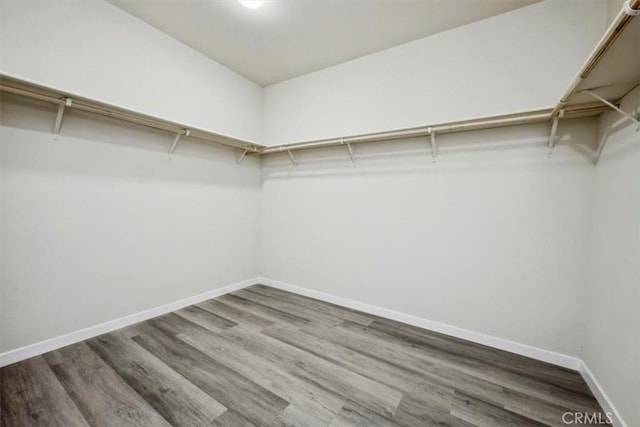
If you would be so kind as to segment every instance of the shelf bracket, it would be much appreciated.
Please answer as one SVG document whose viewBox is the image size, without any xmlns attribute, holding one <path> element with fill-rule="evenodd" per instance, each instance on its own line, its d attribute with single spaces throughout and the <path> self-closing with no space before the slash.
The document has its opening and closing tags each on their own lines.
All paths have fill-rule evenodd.
<svg viewBox="0 0 640 427">
<path fill-rule="evenodd" d="M 584 90 L 580 92 L 586 93 L 608 106 L 622 115 L 627 119 L 637 125 L 636 131 L 640 131 L 640 121 L 630 114 L 626 112 L 604 98 L 598 95 L 590 90 Z"/>
<path fill-rule="evenodd" d="M 238 161 L 237 160 L 237 165 L 240 165 L 246 156 L 248 152 L 248 149 L 245 149 L 242 154 Z"/>
<path fill-rule="evenodd" d="M 294 166 L 298 166 L 298 164 L 293 154 L 290 149 L 286 149 L 286 150 L 291 161 Z M 281 151 L 285 150 L 285 148 L 281 146 L 279 148 L 280 152 Z"/>
<path fill-rule="evenodd" d="M 431 126 L 427 130 L 430 137 L 431 145 L 431 152 L 434 163 L 437 159 L 437 152 L 436 137 L 436 133 Z"/>
<path fill-rule="evenodd" d="M 287 152 L 293 165 L 296 166 L 298 166 L 298 164 L 291 150 L 289 149 L 287 149 Z"/>
<path fill-rule="evenodd" d="M 54 133 L 59 135 L 61 127 L 64 114 L 66 106 L 67 107 L 71 107 L 72 105 L 72 99 L 68 98 L 64 98 L 64 103 L 59 104 L 58 110 L 54 127 Z"/>
<path fill-rule="evenodd" d="M 183 132 L 177 133 L 177 134 L 169 150 L 169 154 L 173 154 L 178 144 L 181 137 L 182 136 L 188 136 L 190 135 L 190 131 L 188 130 L 184 130 Z"/>
<path fill-rule="evenodd" d="M 350 142 L 345 142 L 344 139 L 341 139 L 341 144 L 346 144 L 349 154 L 351 160 L 354 165 L 356 164 L 356 160 L 351 146 Z"/>
<path fill-rule="evenodd" d="M 550 158 L 555 145 L 559 138 L 557 136 L 557 130 L 559 121 L 564 115 L 564 109 L 561 109 L 558 115 L 553 118 L 550 135 L 548 142 L 548 153 Z"/>
</svg>

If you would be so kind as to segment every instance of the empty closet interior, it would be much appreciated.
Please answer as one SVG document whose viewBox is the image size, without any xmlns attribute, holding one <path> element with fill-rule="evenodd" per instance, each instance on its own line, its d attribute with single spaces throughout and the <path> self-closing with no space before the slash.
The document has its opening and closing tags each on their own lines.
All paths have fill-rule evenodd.
<svg viewBox="0 0 640 427">
<path fill-rule="evenodd" d="M 1 425 L 438 425 L 461 426 L 606 424 L 640 426 L 640 339 L 640 0 L 481 0 L 384 2 L 260 1 L 147 2 L 140 0 L 71 0 L 60 2 L 1 0 L 0 5 L 0 412 Z"/>
</svg>

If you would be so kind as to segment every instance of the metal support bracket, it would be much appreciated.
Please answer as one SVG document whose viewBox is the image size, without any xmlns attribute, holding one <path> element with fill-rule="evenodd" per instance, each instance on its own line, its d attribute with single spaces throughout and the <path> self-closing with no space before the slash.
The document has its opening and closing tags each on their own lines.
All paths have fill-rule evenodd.
<svg viewBox="0 0 640 427">
<path fill-rule="evenodd" d="M 345 142 L 344 139 L 341 139 L 341 144 L 346 144 L 349 154 L 351 160 L 354 165 L 356 164 L 356 160 L 351 146 L 350 142 Z"/>
<path fill-rule="evenodd" d="M 182 136 L 188 136 L 190 135 L 190 131 L 188 130 L 184 130 L 184 132 L 178 133 L 175 138 L 169 150 L 169 154 L 173 154 L 178 144 L 181 137 Z"/>
<path fill-rule="evenodd" d="M 431 145 L 431 152 L 434 163 L 437 159 L 437 152 L 436 137 L 436 133 L 431 126 L 428 129 L 428 135 L 430 135 Z"/>
<path fill-rule="evenodd" d="M 60 132 L 61 127 L 64 114 L 66 106 L 67 107 L 71 107 L 72 105 L 72 99 L 68 98 L 64 98 L 64 103 L 59 104 L 58 110 L 54 127 L 54 133 L 59 134 Z"/>
<path fill-rule="evenodd" d="M 288 149 L 287 151 L 291 161 L 294 166 L 298 166 L 298 164 L 291 150 Z"/>
<path fill-rule="evenodd" d="M 635 123 L 637 127 L 635 131 L 640 131 L 640 121 L 630 114 L 626 112 L 604 98 L 598 95 L 590 90 L 585 90 L 580 92 L 586 93 L 608 106 L 622 115 L 627 119 Z"/>
<path fill-rule="evenodd" d="M 248 152 L 248 149 L 245 149 L 242 154 L 238 161 L 237 160 L 237 165 L 240 165 L 246 156 Z"/>
<path fill-rule="evenodd" d="M 561 109 L 558 115 L 553 118 L 550 135 L 548 143 L 548 154 L 550 159 L 554 147 L 556 143 L 559 139 L 557 136 L 557 132 L 559 121 L 564 115 L 564 111 L 565 110 Z"/>
<path fill-rule="evenodd" d="M 298 164 L 293 154 L 290 149 L 287 148 L 286 150 L 292 163 L 294 166 L 298 166 Z M 285 150 L 285 148 L 281 146 L 279 148 L 280 152 L 281 151 Z"/>
</svg>

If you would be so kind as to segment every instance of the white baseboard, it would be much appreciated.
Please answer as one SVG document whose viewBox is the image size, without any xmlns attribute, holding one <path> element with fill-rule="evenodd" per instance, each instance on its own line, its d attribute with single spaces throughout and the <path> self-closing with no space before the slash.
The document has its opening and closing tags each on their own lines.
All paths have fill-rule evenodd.
<svg viewBox="0 0 640 427">
<path fill-rule="evenodd" d="M 232 284 L 210 291 L 167 304 L 93 326 L 23 347 L 0 354 L 0 367 L 4 366 L 72 344 L 118 329 L 195 304 L 259 283 L 258 278 L 254 278 Z"/>
<path fill-rule="evenodd" d="M 257 277 L 240 282 L 127 316 L 13 350 L 0 354 L 0 366 L 4 366 L 112 331 L 213 298 L 259 283 L 317 299 L 430 330 L 536 359 L 571 369 L 581 371 L 583 365 L 580 359 L 570 356 L 480 333 L 376 306 L 286 283 L 262 277 Z"/>
<path fill-rule="evenodd" d="M 604 411 L 605 412 L 611 414 L 613 425 L 616 427 L 627 427 L 627 424 L 623 420 L 620 414 L 609 398 L 584 361 L 581 361 L 579 371 Z"/>
<path fill-rule="evenodd" d="M 345 298 L 266 278 L 259 277 L 260 283 L 276 288 L 365 312 L 374 315 L 408 324 L 470 341 L 535 359 L 570 369 L 578 371 L 582 361 L 575 357 L 527 345 L 465 329 L 379 307 Z"/>
</svg>

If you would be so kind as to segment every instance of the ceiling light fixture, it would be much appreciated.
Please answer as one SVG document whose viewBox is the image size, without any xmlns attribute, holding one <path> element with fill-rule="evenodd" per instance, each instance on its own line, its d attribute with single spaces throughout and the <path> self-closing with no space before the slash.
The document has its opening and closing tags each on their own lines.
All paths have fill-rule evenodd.
<svg viewBox="0 0 640 427">
<path fill-rule="evenodd" d="M 239 0 L 240 3 L 247 8 L 251 9 L 255 9 L 259 8 L 262 4 L 264 0 Z"/>
</svg>

